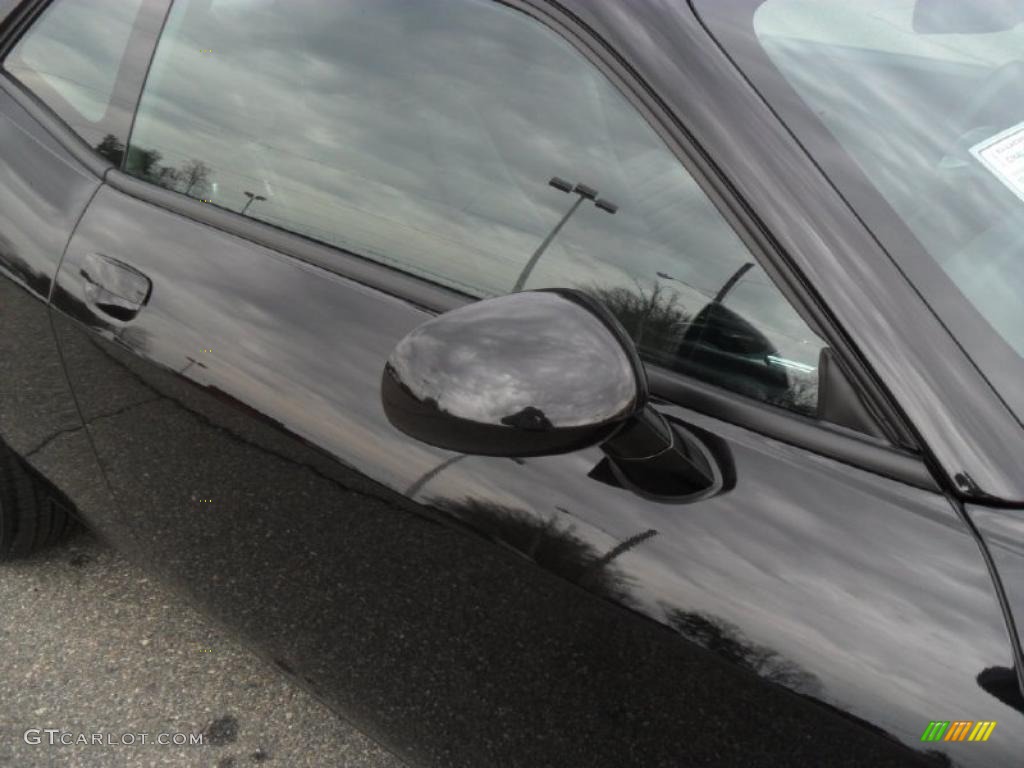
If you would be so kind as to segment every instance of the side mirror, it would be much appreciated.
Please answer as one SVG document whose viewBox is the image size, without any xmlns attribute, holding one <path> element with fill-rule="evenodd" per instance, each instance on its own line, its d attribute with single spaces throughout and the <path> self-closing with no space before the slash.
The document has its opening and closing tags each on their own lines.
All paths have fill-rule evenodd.
<svg viewBox="0 0 1024 768">
<path fill-rule="evenodd" d="M 648 392 L 646 375 L 630 338 L 615 318 L 604 307 L 581 292 L 566 289 L 522 292 L 485 300 L 451 311 L 423 324 L 399 342 L 387 362 L 381 385 L 385 413 L 395 427 L 424 443 L 467 454 L 502 456 L 533 456 L 563 453 L 604 442 L 645 409 Z"/>
<path fill-rule="evenodd" d="M 394 427 L 423 442 L 464 454 L 517 457 L 559 454 L 599 444 L 606 457 L 589 473 L 592 478 L 658 502 L 683 503 L 731 489 L 734 473 L 730 451 L 723 441 L 692 427 L 670 422 L 649 405 L 646 374 L 631 339 L 613 315 L 602 305 L 579 290 L 559 289 L 516 293 L 471 304 L 430 320 L 405 337 L 393 351 L 383 371 L 382 398 L 385 413 Z"/>
</svg>

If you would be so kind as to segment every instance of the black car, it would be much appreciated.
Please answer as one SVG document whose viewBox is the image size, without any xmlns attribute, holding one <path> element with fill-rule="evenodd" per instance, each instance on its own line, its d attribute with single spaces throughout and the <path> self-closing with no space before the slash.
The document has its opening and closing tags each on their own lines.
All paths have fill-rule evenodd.
<svg viewBox="0 0 1024 768">
<path fill-rule="evenodd" d="M 71 513 L 249 639 L 283 671 L 412 764 L 428 766 L 1014 766 L 1024 762 L 1021 635 L 1024 583 L 1024 6 L 1017 0 L 194 0 L 0 0 L 0 559 L 15 558 L 59 537 Z"/>
</svg>

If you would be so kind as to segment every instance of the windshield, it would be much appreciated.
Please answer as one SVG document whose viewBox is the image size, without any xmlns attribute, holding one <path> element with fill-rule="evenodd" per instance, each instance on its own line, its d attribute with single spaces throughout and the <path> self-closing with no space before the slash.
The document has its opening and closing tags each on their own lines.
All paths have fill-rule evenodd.
<svg viewBox="0 0 1024 768">
<path fill-rule="evenodd" d="M 1024 410 L 1024 138 L 1024 0 L 760 0 L 697 2 L 705 21 L 759 89 L 915 284 L 935 311 L 1019 416 Z"/>
</svg>

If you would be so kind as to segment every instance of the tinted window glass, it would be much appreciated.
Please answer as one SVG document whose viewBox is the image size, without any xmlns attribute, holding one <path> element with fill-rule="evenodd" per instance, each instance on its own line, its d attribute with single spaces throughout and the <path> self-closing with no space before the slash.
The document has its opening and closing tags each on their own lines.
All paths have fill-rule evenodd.
<svg viewBox="0 0 1024 768">
<path fill-rule="evenodd" d="M 865 0 L 853 6 L 839 0 L 770 0 L 759 8 L 753 20 L 758 38 L 782 73 L 788 78 L 952 280 L 1020 356 L 1024 354 L 1024 180 L 1021 148 L 1024 144 L 1024 5 L 1007 3 L 927 4 L 889 0 Z"/>
<path fill-rule="evenodd" d="M 562 38 L 523 14 L 487 0 L 178 0 L 156 53 L 131 140 L 126 170 L 170 189 L 337 246 L 478 297 L 548 286 L 582 287 L 604 299 L 635 337 L 647 358 L 752 396 L 812 413 L 816 404 L 816 368 L 822 343 L 784 300 L 703 192 L 649 126 L 606 78 Z"/>
<path fill-rule="evenodd" d="M 136 99 L 166 6 L 165 0 L 55 0 L 16 45 L 4 63 L 4 68 L 30 89 L 91 145 L 114 162 L 119 162 L 127 136 Z"/>
<path fill-rule="evenodd" d="M 809 153 L 1011 410 L 1024 422 L 1024 199 L 1024 5 L 1020 0 L 731 0 L 695 0 L 694 4 L 706 24 Z"/>
</svg>

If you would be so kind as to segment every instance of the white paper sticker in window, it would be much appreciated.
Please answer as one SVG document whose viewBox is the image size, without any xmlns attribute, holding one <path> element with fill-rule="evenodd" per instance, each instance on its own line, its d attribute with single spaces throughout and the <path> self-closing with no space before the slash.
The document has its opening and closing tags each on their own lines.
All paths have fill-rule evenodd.
<svg viewBox="0 0 1024 768">
<path fill-rule="evenodd" d="M 1024 201 L 1024 121 L 971 147 L 970 152 L 1004 184 Z"/>
</svg>

